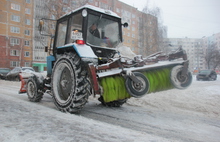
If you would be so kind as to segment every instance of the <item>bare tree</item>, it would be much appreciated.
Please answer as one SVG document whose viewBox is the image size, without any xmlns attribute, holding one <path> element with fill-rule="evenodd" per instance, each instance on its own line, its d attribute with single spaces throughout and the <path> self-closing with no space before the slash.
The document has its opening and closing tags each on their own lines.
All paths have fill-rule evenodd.
<svg viewBox="0 0 220 142">
<path fill-rule="evenodd" d="M 212 44 L 209 46 L 208 47 L 206 50 L 206 52 L 205 59 L 207 63 L 208 69 L 213 69 L 215 70 L 219 65 L 220 67 L 220 50 L 217 48 L 216 43 L 214 44 Z"/>
<path fill-rule="evenodd" d="M 156 49 L 157 51 L 162 50 L 163 46 L 163 38 L 165 37 L 167 29 L 163 24 L 163 21 L 161 15 L 161 11 L 159 7 L 149 8 L 148 1 L 145 7 L 143 8 L 142 12 L 146 14 L 148 14 L 147 15 L 146 19 L 143 18 L 141 19 L 146 21 L 142 21 L 141 26 L 140 24 L 141 29 L 146 30 L 140 33 L 140 37 L 141 37 L 145 38 L 142 40 L 146 41 L 145 45 L 146 44 L 148 48 L 151 46 L 156 47 Z M 157 27 L 148 26 L 148 24 L 144 24 L 152 20 L 152 16 L 156 17 L 157 19 L 157 24 L 152 25 L 155 26 Z M 148 45 L 150 44 L 151 39 L 150 39 L 152 35 L 148 34 L 151 33 L 155 33 L 155 35 L 153 37 L 155 42 L 153 42 L 153 45 Z M 149 52 L 148 49 L 145 50 L 148 52 Z M 153 52 L 155 52 L 154 50 Z M 155 31 L 152 31 L 153 30 Z"/>
<path fill-rule="evenodd" d="M 86 4 L 87 2 L 88 4 L 88 0 L 58 0 L 54 1 L 48 0 L 47 4 L 45 6 L 49 11 L 49 15 L 53 17 L 52 18 L 58 19 L 59 18 L 65 14 L 71 12 L 71 11 L 76 9 L 77 8 Z"/>
<path fill-rule="evenodd" d="M 47 16 L 46 14 L 46 19 L 58 20 L 56 19 L 58 19 L 67 13 L 68 13 L 85 4 L 88 3 L 88 0 L 58 0 L 54 1 L 48 0 L 45 5 L 44 7 L 48 12 Z M 45 22 L 45 26 L 47 33 L 54 33 L 55 27 L 55 23 L 53 21 L 49 20 L 48 20 L 46 24 Z"/>
</svg>

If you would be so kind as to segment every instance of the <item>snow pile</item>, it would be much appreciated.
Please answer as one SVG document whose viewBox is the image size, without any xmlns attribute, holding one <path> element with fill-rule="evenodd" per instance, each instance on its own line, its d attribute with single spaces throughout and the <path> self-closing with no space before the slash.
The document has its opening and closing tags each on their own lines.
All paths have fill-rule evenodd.
<svg viewBox="0 0 220 142">
<path fill-rule="evenodd" d="M 217 81 L 196 81 L 196 80 L 195 76 L 194 76 L 192 85 L 188 87 L 188 88 L 184 90 L 174 89 L 169 90 L 155 93 L 151 93 L 146 95 L 141 98 L 131 98 L 126 102 L 130 105 L 155 109 L 161 109 L 161 107 L 163 111 L 178 113 L 182 113 L 198 115 L 204 115 L 208 117 L 215 117 L 220 118 L 220 109 L 216 109 L 216 108 L 220 108 L 220 91 L 219 87 L 220 83 L 220 77 L 219 75 Z"/>
<path fill-rule="evenodd" d="M 64 113 L 58 111 L 52 102 L 51 97 L 44 96 L 44 102 L 38 103 L 34 103 L 27 100 L 26 94 L 22 94 L 18 95 L 17 91 L 21 82 L 14 82 L 4 81 L 0 80 L 1 91 L 0 96 L 1 103 L 0 104 L 0 114 L 1 112 L 0 123 L 1 130 L 0 137 L 0 141 L 3 142 L 12 142 L 10 141 L 22 142 L 26 141 L 31 142 L 39 142 L 43 141 L 50 142 L 60 142 L 81 141 L 91 142 L 90 141 L 100 142 L 107 141 L 105 142 L 120 141 L 129 142 L 142 141 L 170 141 L 165 138 L 162 138 L 158 136 L 153 136 L 144 132 L 141 132 L 109 124 L 86 118 L 81 116 Z M 7 89 L 10 87 L 12 89 Z"/>
<path fill-rule="evenodd" d="M 131 98 L 120 108 L 116 108 L 100 107 L 100 102 L 97 101 L 97 97 L 95 98 L 90 97 L 89 103 L 85 107 L 80 115 L 75 115 L 64 113 L 58 111 L 51 98 L 47 93 L 40 103 L 29 102 L 26 94 L 19 94 L 17 93 L 20 87 L 20 82 L 13 82 L 0 80 L 0 115 L 0 126 L 1 130 L 0 137 L 0 141 L 7 142 L 14 141 L 18 142 L 29 141 L 66 142 L 73 141 L 85 141 L 106 142 L 119 141 L 128 142 L 151 141 L 159 142 L 170 141 L 196 141 L 219 142 L 220 136 L 220 88 L 220 75 L 216 81 L 196 81 L 195 76 L 194 76 L 192 85 L 184 90 L 174 89 L 161 92 L 147 94 L 143 97 L 139 98 Z M 95 119 L 91 118 L 95 115 Z M 127 125 L 119 125 L 122 123 Z"/>
</svg>

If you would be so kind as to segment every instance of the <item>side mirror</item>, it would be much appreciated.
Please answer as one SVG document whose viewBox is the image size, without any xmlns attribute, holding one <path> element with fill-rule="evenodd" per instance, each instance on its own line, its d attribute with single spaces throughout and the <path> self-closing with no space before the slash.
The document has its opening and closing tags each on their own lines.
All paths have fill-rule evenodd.
<svg viewBox="0 0 220 142">
<path fill-rule="evenodd" d="M 39 19 L 39 31 L 42 31 L 44 23 L 45 22 L 41 19 L 40 21 Z"/>
<path fill-rule="evenodd" d="M 128 23 L 126 22 L 123 24 L 122 24 L 126 29 L 128 27 Z"/>
</svg>

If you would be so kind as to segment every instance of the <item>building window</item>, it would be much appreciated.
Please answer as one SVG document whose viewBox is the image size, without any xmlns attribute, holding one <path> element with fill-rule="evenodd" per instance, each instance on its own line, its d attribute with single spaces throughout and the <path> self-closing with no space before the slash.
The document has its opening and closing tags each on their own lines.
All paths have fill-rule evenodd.
<svg viewBox="0 0 220 142">
<path fill-rule="evenodd" d="M 30 52 L 26 51 L 25 50 L 24 57 L 30 57 Z"/>
<path fill-rule="evenodd" d="M 13 47 L 15 45 L 19 45 L 20 43 L 20 39 L 15 38 L 11 38 L 10 41 L 10 43 Z"/>
<path fill-rule="evenodd" d="M 31 0 L 25 0 L 27 1 L 25 2 L 30 4 L 31 2 Z"/>
<path fill-rule="evenodd" d="M 12 3 L 11 4 L 11 9 L 18 11 L 20 11 L 20 5 Z"/>
<path fill-rule="evenodd" d="M 119 13 L 120 13 L 120 11 L 117 7 L 116 9 L 116 12 Z"/>
<path fill-rule="evenodd" d="M 31 23 L 29 19 L 25 19 L 25 24 L 27 25 L 31 25 Z"/>
<path fill-rule="evenodd" d="M 136 15 L 132 14 L 132 18 L 135 18 L 135 16 Z"/>
<path fill-rule="evenodd" d="M 63 12 L 67 12 L 67 7 L 63 7 L 62 10 Z"/>
<path fill-rule="evenodd" d="M 19 56 L 20 54 L 19 50 L 11 50 L 10 53 L 11 56 Z"/>
<path fill-rule="evenodd" d="M 51 15 L 51 19 L 55 20 L 57 18 L 53 15 Z"/>
<path fill-rule="evenodd" d="M 14 33 L 20 33 L 20 28 L 11 26 L 10 29 L 11 27 L 11 32 Z"/>
<path fill-rule="evenodd" d="M 31 14 L 31 10 L 29 8 L 25 8 L 25 13 L 27 14 Z"/>
<path fill-rule="evenodd" d="M 72 8 L 73 6 L 74 8 L 77 4 L 77 2 L 75 1 L 71 1 Z"/>
<path fill-rule="evenodd" d="M 132 27 L 132 31 L 135 31 L 135 29 L 136 28 Z"/>
<path fill-rule="evenodd" d="M 68 4 L 68 0 L 62 0 L 64 4 L 65 3 Z"/>
<path fill-rule="evenodd" d="M 10 67 L 18 67 L 19 66 L 19 62 L 17 61 L 10 61 Z"/>
<path fill-rule="evenodd" d="M 12 15 L 11 16 L 11 20 L 16 22 L 20 22 L 20 16 Z"/>
<path fill-rule="evenodd" d="M 51 24 L 51 29 L 55 30 L 55 24 Z"/>
<path fill-rule="evenodd" d="M 30 46 L 30 41 L 25 41 L 24 44 L 26 46 Z"/>
<path fill-rule="evenodd" d="M 30 31 L 29 30 L 25 30 L 25 35 L 29 35 L 28 36 L 30 35 Z"/>
<path fill-rule="evenodd" d="M 135 38 L 135 34 L 132 34 L 132 37 Z"/>
<path fill-rule="evenodd" d="M 30 62 L 25 62 L 25 67 L 30 67 Z"/>
<path fill-rule="evenodd" d="M 98 6 L 98 2 L 95 2 L 95 6 Z"/>
</svg>

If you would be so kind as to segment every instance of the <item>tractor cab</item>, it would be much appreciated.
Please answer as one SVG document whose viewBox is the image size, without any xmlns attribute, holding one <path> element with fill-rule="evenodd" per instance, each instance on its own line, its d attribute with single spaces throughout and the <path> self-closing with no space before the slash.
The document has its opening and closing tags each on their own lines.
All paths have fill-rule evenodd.
<svg viewBox="0 0 220 142">
<path fill-rule="evenodd" d="M 94 53 L 98 57 L 107 57 L 111 58 L 116 52 L 114 48 L 122 41 L 122 25 L 128 26 L 125 24 L 121 24 L 121 19 L 118 15 L 111 11 L 105 10 L 90 5 L 86 5 L 73 11 L 61 17 L 57 22 L 55 37 L 53 50 L 54 48 L 54 53 L 58 53 L 60 51 L 57 51 L 59 48 L 74 43 L 80 45 L 85 44 L 91 47 Z"/>
</svg>

